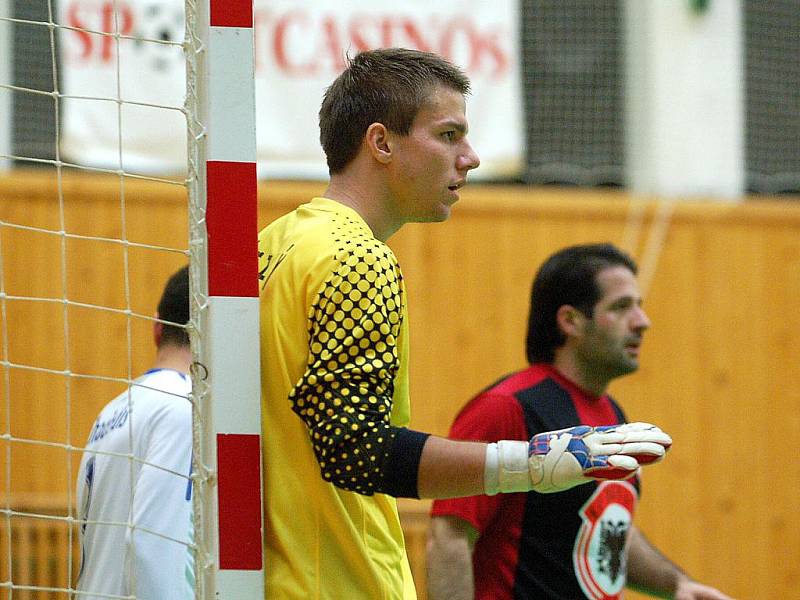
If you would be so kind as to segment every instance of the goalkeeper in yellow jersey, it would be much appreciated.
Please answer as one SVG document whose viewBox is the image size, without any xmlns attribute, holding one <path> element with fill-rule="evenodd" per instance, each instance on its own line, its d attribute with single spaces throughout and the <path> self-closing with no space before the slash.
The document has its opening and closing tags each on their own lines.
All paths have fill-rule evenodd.
<svg viewBox="0 0 800 600">
<path fill-rule="evenodd" d="M 325 193 L 267 226 L 259 236 L 264 469 L 266 598 L 351 600 L 412 599 L 415 595 L 395 502 L 396 496 L 437 498 L 532 490 L 554 492 L 590 481 L 592 477 L 630 477 L 640 467 L 636 455 L 659 460 L 672 440 L 654 426 L 643 424 L 573 434 L 569 430 L 541 437 L 535 444 L 513 441 L 491 444 L 447 440 L 409 429 L 408 328 L 404 282 L 397 260 L 385 242 L 406 223 L 446 221 L 471 170 L 479 166 L 479 158 L 469 143 L 465 100 L 470 82 L 458 68 L 434 54 L 404 49 L 384 49 L 358 53 L 326 91 L 319 114 L 320 137 L 331 177 Z"/>
</svg>

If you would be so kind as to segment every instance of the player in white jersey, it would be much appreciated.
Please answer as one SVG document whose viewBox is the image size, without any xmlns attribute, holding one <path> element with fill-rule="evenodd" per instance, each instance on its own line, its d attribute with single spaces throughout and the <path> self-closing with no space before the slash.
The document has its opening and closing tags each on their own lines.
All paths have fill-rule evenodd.
<svg viewBox="0 0 800 600">
<path fill-rule="evenodd" d="M 158 352 L 153 368 L 134 381 L 130 387 L 104 407 L 91 429 L 82 460 L 77 483 L 77 498 L 81 527 L 82 560 L 77 588 L 81 598 L 103 598 L 109 595 L 134 596 L 140 600 L 186 600 L 194 597 L 194 565 L 192 549 L 191 497 L 192 489 L 190 482 L 192 440 L 189 367 L 192 359 L 185 329 L 158 322 L 154 326 L 154 337 Z M 185 325 L 189 315 L 188 268 L 183 268 L 172 276 L 167 284 L 158 307 L 158 318 Z"/>
</svg>

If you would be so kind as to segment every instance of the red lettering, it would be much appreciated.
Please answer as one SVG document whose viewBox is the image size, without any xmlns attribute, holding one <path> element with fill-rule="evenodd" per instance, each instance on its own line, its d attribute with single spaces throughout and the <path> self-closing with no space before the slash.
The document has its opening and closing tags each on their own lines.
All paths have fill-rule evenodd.
<svg viewBox="0 0 800 600">
<path fill-rule="evenodd" d="M 353 49 L 358 52 L 373 48 L 380 46 L 374 42 L 371 44 L 363 34 L 364 30 L 370 30 L 372 24 L 369 17 L 362 15 L 355 15 L 351 21 L 348 30 L 349 38 L 353 45 Z M 380 45 L 387 46 L 383 41 Z"/>
<path fill-rule="evenodd" d="M 380 29 L 381 27 L 382 41 L 381 47 L 392 47 L 392 22 L 388 19 L 382 19 Z"/>
<path fill-rule="evenodd" d="M 481 71 L 484 54 L 494 59 L 495 65 L 491 75 L 495 78 L 501 78 L 510 68 L 510 60 L 498 41 L 498 36 L 497 32 L 492 32 L 486 35 L 477 34 L 473 44 L 473 62 L 475 71 Z"/>
<path fill-rule="evenodd" d="M 259 71 L 272 65 L 288 77 L 319 77 L 326 74 L 334 75 L 344 69 L 344 57 L 370 48 L 400 46 L 438 53 L 463 66 L 473 78 L 479 76 L 499 79 L 508 75 L 514 58 L 509 54 L 503 30 L 496 24 L 479 23 L 467 13 L 445 19 L 433 14 L 424 19 L 409 15 L 376 15 L 363 12 L 356 12 L 345 18 L 336 13 L 320 14 L 307 9 L 297 9 L 279 13 L 259 9 L 255 13 L 256 67 Z"/>
<path fill-rule="evenodd" d="M 315 71 L 313 64 L 300 65 L 291 63 L 287 47 L 288 43 L 287 40 L 289 28 L 298 23 L 301 25 L 308 23 L 308 18 L 306 14 L 299 11 L 292 11 L 280 17 L 276 23 L 273 44 L 273 48 L 277 67 L 291 75 L 313 75 Z"/>
<path fill-rule="evenodd" d="M 468 63 L 467 71 L 475 71 L 475 60 L 472 48 L 471 40 L 475 37 L 475 33 L 471 23 L 465 19 L 457 18 L 451 21 L 450 26 L 445 29 L 440 41 L 439 52 L 445 57 L 451 60 L 458 62 L 456 57 L 459 55 L 459 43 L 464 44 L 465 49 L 468 48 L 470 57 Z"/>
<path fill-rule="evenodd" d="M 112 0 L 106 0 L 101 3 L 90 3 L 77 1 L 70 3 L 66 10 L 66 19 L 69 26 L 75 28 L 71 30 L 77 40 L 79 49 L 77 57 L 80 61 L 87 62 L 98 52 L 100 61 L 107 63 L 113 60 L 116 47 L 116 41 L 114 35 L 103 35 L 98 45 L 95 41 L 98 31 L 104 34 L 113 34 L 117 32 L 121 35 L 130 35 L 133 29 L 134 17 L 132 9 L 125 3 Z"/>
<path fill-rule="evenodd" d="M 115 19 L 115 8 L 113 4 L 106 3 L 103 7 L 102 14 L 102 21 L 101 30 L 105 33 L 110 33 L 114 31 Z M 113 38 L 105 34 L 102 39 L 102 43 L 101 58 L 103 62 L 108 62 L 112 59 Z"/>
<path fill-rule="evenodd" d="M 67 11 L 67 21 L 70 27 L 76 28 L 70 32 L 77 37 L 81 47 L 80 60 L 87 60 L 91 54 L 92 48 L 92 37 L 84 30 L 88 27 L 80 17 L 80 9 L 77 3 L 69 4 Z"/>
<path fill-rule="evenodd" d="M 479 31 L 471 20 L 459 17 L 450 21 L 443 31 L 439 47 L 439 53 L 457 63 L 465 65 L 467 71 L 473 74 L 486 72 L 495 79 L 503 77 L 510 68 L 510 59 L 502 47 L 499 34 L 496 30 L 485 32 Z M 483 65 L 487 59 L 492 61 L 492 66 Z"/>
<path fill-rule="evenodd" d="M 104 4 L 102 12 L 102 22 L 101 31 L 108 34 L 118 33 L 122 35 L 128 35 L 132 32 L 133 19 L 132 10 L 125 4 L 111 1 Z M 104 35 L 102 43 L 101 58 L 102 62 L 110 62 L 114 55 L 113 53 L 116 48 L 116 38 L 110 35 Z"/>
<path fill-rule="evenodd" d="M 418 50 L 425 51 L 431 51 L 431 46 L 423 37 L 422 33 L 415 23 L 410 19 L 403 19 L 400 24 L 401 29 L 411 43 L 412 47 Z"/>
<path fill-rule="evenodd" d="M 347 48 L 343 46 L 336 27 L 336 22 L 333 16 L 328 16 L 323 21 L 322 25 L 323 33 L 322 48 L 330 57 L 336 71 L 338 72 L 344 69 L 345 65 L 344 58 Z"/>
<path fill-rule="evenodd" d="M 255 9 L 254 14 L 254 68 L 257 73 L 262 68 L 261 55 L 261 38 L 267 31 L 269 27 L 269 21 L 270 15 L 268 11 Z"/>
</svg>

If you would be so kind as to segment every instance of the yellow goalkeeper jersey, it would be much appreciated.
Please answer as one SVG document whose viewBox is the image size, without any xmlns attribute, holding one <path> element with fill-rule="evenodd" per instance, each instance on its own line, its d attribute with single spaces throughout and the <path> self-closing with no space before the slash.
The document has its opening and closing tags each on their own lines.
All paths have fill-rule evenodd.
<svg viewBox="0 0 800 600">
<path fill-rule="evenodd" d="M 394 253 L 374 235 L 357 212 L 330 199 L 316 198 L 267 226 L 259 235 L 264 476 L 266 597 L 273 600 L 310 599 L 351 600 L 416 599 L 394 497 L 379 493 L 384 455 L 396 427 L 405 427 L 409 420 L 408 373 L 408 340 L 404 285 Z"/>
</svg>

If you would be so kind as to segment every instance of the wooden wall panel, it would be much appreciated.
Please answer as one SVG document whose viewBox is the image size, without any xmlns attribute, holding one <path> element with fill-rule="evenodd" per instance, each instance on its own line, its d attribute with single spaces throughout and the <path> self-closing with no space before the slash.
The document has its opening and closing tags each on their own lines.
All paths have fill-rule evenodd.
<svg viewBox="0 0 800 600">
<path fill-rule="evenodd" d="M 788 451 L 800 442 L 800 212 L 796 199 L 778 202 L 752 200 L 739 205 L 695 201 L 665 207 L 615 191 L 544 188 L 470 186 L 447 224 L 408 225 L 390 241 L 402 264 L 409 294 L 412 343 L 412 425 L 444 435 L 455 413 L 470 396 L 505 373 L 523 366 L 529 287 L 536 268 L 549 253 L 567 244 L 607 240 L 627 246 L 647 270 L 641 276 L 650 282 L 645 305 L 654 325 L 645 338 L 640 372 L 614 383 L 612 390 L 633 419 L 654 421 L 672 434 L 676 443 L 667 461 L 646 471 L 637 522 L 653 541 L 692 574 L 741 598 L 790 598 L 800 589 L 800 516 L 794 508 L 793 492 L 800 488 L 800 466 Z M 148 321 L 133 319 L 134 350 L 129 359 L 126 352 L 127 320 L 70 313 L 70 334 L 77 340 L 65 345 L 62 307 L 6 301 L 10 358 L 63 369 L 67 354 L 74 371 L 115 375 L 144 370 L 153 356 Z M 0 434 L 22 435 L 82 444 L 96 412 L 115 391 L 117 384 L 77 382 L 68 391 L 58 376 L 14 372 L 9 390 L 0 385 Z M 186 248 L 185 194 L 182 187 L 130 181 L 124 186 L 125 228 L 137 243 Z M 5 294 L 61 294 L 60 239 L 35 232 L 12 231 L 0 227 Z M 64 183 L 66 229 L 88 235 L 117 237 L 123 228 L 119 180 L 72 177 Z M 85 301 L 94 296 L 117 307 L 126 305 L 119 275 L 124 257 L 120 248 L 89 240 L 69 243 L 68 294 Z M 40 450 L 0 438 L 0 490 L 5 488 L 7 448 L 12 445 L 12 491 L 65 493 L 75 475 L 67 475 L 66 449 Z M 0 219 L 43 227 L 56 225 L 53 177 L 0 178 Z M 152 314 L 163 280 L 185 260 L 179 252 L 129 249 L 131 303 L 137 312 Z M 323 184 L 270 182 L 261 186 L 259 219 L 262 225 L 325 189 Z M 662 226 L 665 237 L 651 276 L 647 248 L 656 226 Z M 415 548 L 419 548 L 420 515 L 414 514 Z M 67 392 L 72 402 L 69 415 L 63 410 Z"/>
<path fill-rule="evenodd" d="M 17 439 L 3 442 L 1 462 L 8 463 L 6 451 L 11 454 L 10 469 L 0 468 L 0 484 L 4 485 L 9 472 L 14 493 L 57 492 L 64 495 L 73 487 L 81 449 L 99 409 L 126 386 L 118 382 L 64 377 L 63 372 L 116 379 L 139 375 L 155 357 L 149 317 L 153 316 L 166 277 L 186 262 L 188 231 L 185 188 L 177 185 L 135 181 L 121 186 L 118 178 L 79 177 L 67 171 L 60 185 L 63 202 L 59 202 L 57 181 L 48 170 L 0 180 L 0 220 L 29 229 L 7 226 L 0 229 L 4 293 L 11 297 L 42 298 L 50 301 L 9 300 L 4 303 L 8 328 L 8 354 L 2 358 L 16 364 L 52 371 L 45 372 L 16 368 L 4 371 L 0 391 L 0 431 Z M 62 296 L 79 303 L 129 310 L 132 316 L 60 304 Z M 52 446 L 38 447 L 25 442 L 30 439 L 47 440 Z M 109 240 L 124 238 L 131 243 L 126 246 Z"/>
<path fill-rule="evenodd" d="M 10 581 L 24 589 L 10 590 L 4 587 L 0 591 L 0 600 L 55 600 L 67 598 L 66 590 L 75 584 L 78 572 L 80 553 L 78 528 L 72 525 L 65 519 L 67 513 L 59 497 L 55 502 L 53 497 L 24 495 L 12 499 L 10 506 L 22 514 L 0 519 L 0 547 L 4 548 L 0 555 L 0 579 L 4 584 Z M 43 588 L 49 591 L 29 589 L 25 587 Z"/>
</svg>

